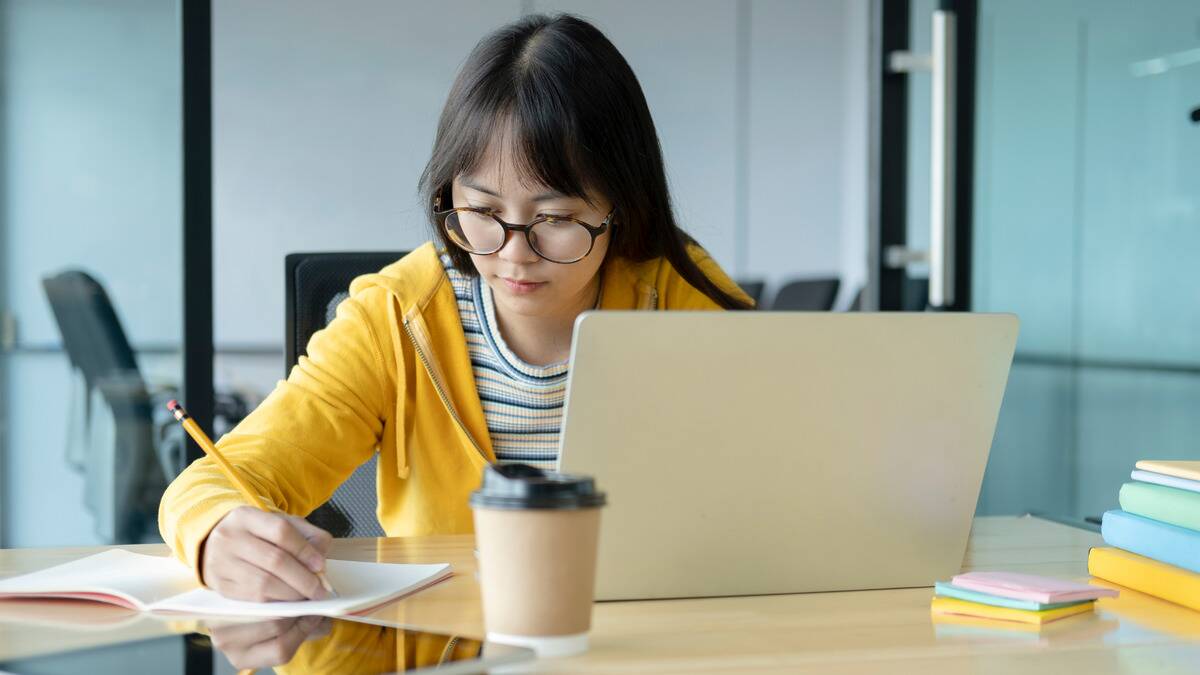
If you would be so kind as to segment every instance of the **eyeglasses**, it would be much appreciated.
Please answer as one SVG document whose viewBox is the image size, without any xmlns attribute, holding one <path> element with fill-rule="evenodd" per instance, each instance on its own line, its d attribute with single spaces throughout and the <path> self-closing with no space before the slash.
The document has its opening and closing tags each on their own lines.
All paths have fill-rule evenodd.
<svg viewBox="0 0 1200 675">
<path fill-rule="evenodd" d="M 441 199 L 437 197 L 434 201 L 434 213 L 439 225 L 456 245 L 469 253 L 480 255 L 489 255 L 503 248 L 509 231 L 523 233 L 530 247 L 540 257 L 553 263 L 566 264 L 578 262 L 590 254 L 597 237 L 608 230 L 615 211 L 610 211 L 598 227 L 576 219 L 563 216 L 542 215 L 524 226 L 505 222 L 488 209 L 464 207 L 440 211 Z"/>
</svg>

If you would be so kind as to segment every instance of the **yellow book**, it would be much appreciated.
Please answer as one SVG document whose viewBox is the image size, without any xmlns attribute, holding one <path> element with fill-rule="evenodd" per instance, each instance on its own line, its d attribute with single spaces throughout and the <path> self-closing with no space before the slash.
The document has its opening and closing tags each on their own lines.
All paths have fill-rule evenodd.
<svg viewBox="0 0 1200 675">
<path fill-rule="evenodd" d="M 931 604 L 931 611 L 935 614 L 947 614 L 971 616 L 1039 625 L 1059 619 L 1092 611 L 1095 602 L 1087 602 L 1065 607 L 1036 611 L 1000 607 L 945 597 L 934 597 Z"/>
<path fill-rule="evenodd" d="M 1088 567 L 1090 575 L 1196 610 L 1200 610 L 1200 574 L 1195 573 L 1117 548 L 1104 547 L 1091 549 L 1088 560 Z"/>
<path fill-rule="evenodd" d="M 1191 480 L 1200 480 L 1200 461 L 1168 460 L 1142 460 L 1135 463 L 1136 469 Z"/>
</svg>

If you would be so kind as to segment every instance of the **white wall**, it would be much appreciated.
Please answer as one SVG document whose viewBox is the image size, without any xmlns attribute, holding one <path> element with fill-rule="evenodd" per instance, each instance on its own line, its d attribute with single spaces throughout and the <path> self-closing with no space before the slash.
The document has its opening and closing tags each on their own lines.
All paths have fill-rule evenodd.
<svg viewBox="0 0 1200 675">
<path fill-rule="evenodd" d="M 405 250 L 429 239 L 416 191 L 417 180 L 431 149 L 436 121 L 456 71 L 480 35 L 519 15 L 519 3 L 488 0 L 401 3 L 379 0 L 332 3 L 317 0 L 253 2 L 218 0 L 213 3 L 215 332 L 216 345 L 283 345 L 283 260 L 285 253 L 308 250 Z"/>
<path fill-rule="evenodd" d="M 614 41 L 638 74 L 659 130 L 680 220 L 732 274 L 777 282 L 796 276 L 841 275 L 859 282 L 865 278 L 865 233 L 867 1 L 787 0 L 607 0 L 402 3 L 367 0 L 333 4 L 312 0 L 220 1 L 214 2 L 214 62 L 216 341 L 221 346 L 281 346 L 283 341 L 283 255 L 296 250 L 410 249 L 428 238 L 415 187 L 431 147 L 436 121 L 455 73 L 478 38 L 527 11 L 572 11 L 593 20 Z M 749 103 L 739 114 L 737 92 L 749 92 Z M 748 178 L 745 194 L 736 190 L 740 171 Z M 253 360 L 229 356 L 229 365 Z"/>
</svg>

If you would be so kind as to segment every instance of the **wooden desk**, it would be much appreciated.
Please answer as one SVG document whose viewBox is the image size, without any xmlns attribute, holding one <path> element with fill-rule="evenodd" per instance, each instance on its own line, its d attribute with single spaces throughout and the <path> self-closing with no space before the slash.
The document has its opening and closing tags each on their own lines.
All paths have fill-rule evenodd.
<svg viewBox="0 0 1200 675">
<path fill-rule="evenodd" d="M 931 588 L 899 590 L 597 604 L 590 652 L 582 656 L 533 666 L 532 672 L 579 673 L 869 673 L 1015 672 L 1042 673 L 1200 672 L 1200 614 L 1126 589 L 1120 599 L 1100 601 L 1096 615 L 1066 620 L 1037 631 L 998 627 L 995 623 L 934 624 L 928 610 Z M 375 621 L 470 636 L 483 635 L 471 537 L 447 536 L 404 539 L 350 539 L 334 542 L 334 558 L 404 562 L 452 562 L 457 576 L 409 599 L 385 607 L 370 616 Z M 1085 578 L 1087 549 L 1103 542 L 1093 533 L 1030 517 L 993 517 L 976 519 L 963 570 L 1005 569 L 1074 578 Z M 28 625 L 0 624 L 0 659 L 44 651 L 50 646 L 105 644 L 188 629 L 151 619 L 101 632 L 64 633 Z M 0 577 L 78 558 L 97 549 L 0 550 Z M 163 546 L 126 547 L 141 552 L 164 552 Z"/>
</svg>

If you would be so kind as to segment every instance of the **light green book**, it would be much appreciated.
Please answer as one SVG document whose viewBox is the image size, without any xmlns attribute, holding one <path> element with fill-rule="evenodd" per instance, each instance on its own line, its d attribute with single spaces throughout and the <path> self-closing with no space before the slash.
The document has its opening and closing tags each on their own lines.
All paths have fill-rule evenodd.
<svg viewBox="0 0 1200 675">
<path fill-rule="evenodd" d="M 1200 531 L 1200 493 L 1154 484 L 1139 482 L 1131 482 L 1123 485 L 1119 494 L 1119 501 L 1122 510 L 1143 517 L 1195 531 Z"/>
</svg>

